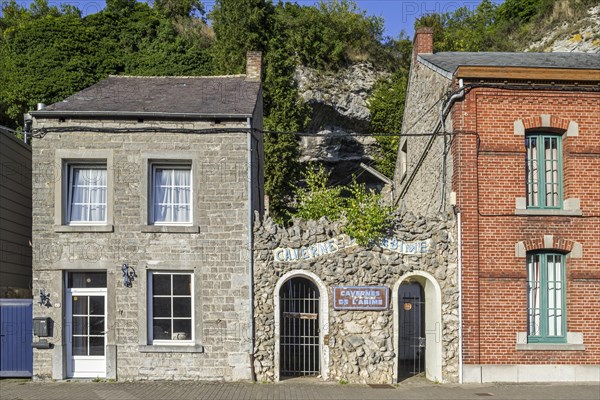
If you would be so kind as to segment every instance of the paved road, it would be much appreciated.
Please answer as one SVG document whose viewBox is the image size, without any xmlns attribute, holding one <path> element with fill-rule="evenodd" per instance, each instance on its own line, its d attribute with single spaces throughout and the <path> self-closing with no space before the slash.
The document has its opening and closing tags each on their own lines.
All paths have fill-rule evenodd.
<svg viewBox="0 0 600 400">
<path fill-rule="evenodd" d="M 600 384 L 496 384 L 474 385 L 443 385 L 424 382 L 416 382 L 383 388 L 373 388 L 366 385 L 344 385 L 336 383 L 286 382 L 277 384 L 205 382 L 175 382 L 171 381 L 155 382 L 55 382 L 41 383 L 24 380 L 5 379 L 0 381 L 0 400 L 32 399 L 47 400 L 69 400 L 73 399 L 94 400 L 130 400 L 171 399 L 220 400 L 234 399 L 247 400 L 372 400 L 402 399 L 419 400 L 431 399 L 466 400 L 474 399 L 485 400 L 560 400 L 564 399 L 581 400 L 600 400 Z"/>
</svg>

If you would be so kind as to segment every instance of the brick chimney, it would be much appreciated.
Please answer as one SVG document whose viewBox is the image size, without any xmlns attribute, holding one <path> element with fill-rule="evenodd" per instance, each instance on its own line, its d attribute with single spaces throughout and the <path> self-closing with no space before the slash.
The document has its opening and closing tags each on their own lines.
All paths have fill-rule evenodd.
<svg viewBox="0 0 600 400">
<path fill-rule="evenodd" d="M 262 73 L 262 53 L 259 51 L 247 51 L 246 74 L 246 80 L 249 81 L 260 82 Z"/>
<path fill-rule="evenodd" d="M 418 54 L 433 54 L 433 28 L 429 27 L 420 27 L 416 28 L 413 47 L 413 64 L 416 60 Z"/>
</svg>

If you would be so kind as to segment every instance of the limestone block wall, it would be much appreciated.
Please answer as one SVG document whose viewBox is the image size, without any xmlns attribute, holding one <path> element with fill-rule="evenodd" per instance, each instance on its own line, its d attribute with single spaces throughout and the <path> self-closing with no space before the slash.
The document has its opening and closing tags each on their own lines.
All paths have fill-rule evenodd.
<svg viewBox="0 0 600 400">
<path fill-rule="evenodd" d="M 248 333 L 250 322 L 247 169 L 247 134 L 242 131 L 238 133 L 198 134 L 151 131 L 156 126 L 172 128 L 211 128 L 210 122 L 151 122 L 88 120 L 37 120 L 34 128 L 68 126 L 75 131 L 50 133 L 33 141 L 33 292 L 37 295 L 42 288 L 50 293 L 51 307 L 34 305 L 34 316 L 51 317 L 55 323 L 51 349 L 34 349 L 34 374 L 37 379 L 66 377 L 66 347 L 70 339 L 66 337 L 65 274 L 69 271 L 105 271 L 107 275 L 107 379 L 212 379 L 223 380 L 250 379 L 250 342 Z M 147 318 L 148 271 L 193 271 L 195 312 L 193 328 L 196 340 L 193 347 L 156 348 L 148 343 Z M 61 160 L 85 158 L 103 153 L 108 159 L 109 189 L 110 226 L 97 230 L 57 225 L 57 201 L 61 201 Z M 191 159 L 193 180 L 194 224 L 189 227 L 161 227 L 148 225 L 144 211 L 147 206 L 148 159 Z M 138 275 L 131 288 L 124 287 L 121 269 L 123 262 L 133 267 Z M 85 131 L 83 127 L 148 129 L 147 132 L 103 132 Z M 246 120 L 234 123 L 223 121 L 218 127 L 240 128 L 248 126 Z"/>
<path fill-rule="evenodd" d="M 255 270 L 255 369 L 258 380 L 273 381 L 279 376 L 279 360 L 276 354 L 278 330 L 276 323 L 276 287 L 283 277 L 304 272 L 316 277 L 326 288 L 326 293 L 321 293 L 321 298 L 326 298 L 328 303 L 328 316 L 321 315 L 321 329 L 328 329 L 329 344 L 323 343 L 322 352 L 328 355 L 328 365 L 321 365 L 321 378 L 360 383 L 392 383 L 396 381 L 398 337 L 396 317 L 398 305 L 392 300 L 401 280 L 409 276 L 416 278 L 427 276 L 441 288 L 441 317 L 437 327 L 429 326 L 431 347 L 433 353 L 437 341 L 441 341 L 439 360 L 441 367 L 441 381 L 456 382 L 458 378 L 458 305 L 456 240 L 452 234 L 455 224 L 453 216 L 419 217 L 407 213 L 398 217 L 390 237 L 408 243 L 429 240 L 427 252 L 420 254 L 404 254 L 391 250 L 388 242 L 366 248 L 354 244 L 343 232 L 341 224 L 325 221 L 297 221 L 289 228 L 282 228 L 269 220 L 256 222 L 254 254 Z M 387 286 L 390 290 L 390 307 L 383 311 L 365 311 L 333 310 L 332 300 L 333 286 Z M 288 258 L 277 251 L 282 248 L 305 249 L 310 254 L 312 245 L 336 238 L 337 251 L 298 261 L 279 261 Z"/>
</svg>

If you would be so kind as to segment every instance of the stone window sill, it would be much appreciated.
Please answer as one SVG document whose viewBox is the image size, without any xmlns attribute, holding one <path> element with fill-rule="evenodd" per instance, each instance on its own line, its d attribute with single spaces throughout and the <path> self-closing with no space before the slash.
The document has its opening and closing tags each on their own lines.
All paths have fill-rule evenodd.
<svg viewBox="0 0 600 400">
<path fill-rule="evenodd" d="M 114 231 L 114 227 L 111 223 L 107 225 L 54 225 L 54 231 L 61 233 L 78 232 L 88 232 L 105 233 L 109 233 Z"/>
<path fill-rule="evenodd" d="M 527 332 L 518 332 L 517 337 L 516 350 L 529 351 L 581 351 L 585 350 L 585 346 L 583 343 L 583 333 L 579 332 L 567 332 L 567 343 L 527 343 Z"/>
<path fill-rule="evenodd" d="M 572 210 L 545 209 L 515 209 L 515 215 L 536 216 L 582 216 L 582 212 L 580 209 Z"/>
<path fill-rule="evenodd" d="M 138 345 L 138 351 L 142 353 L 204 353 L 204 349 L 202 345 L 193 345 L 189 346 L 181 345 Z"/>
<path fill-rule="evenodd" d="M 585 350 L 585 345 L 581 344 L 557 343 L 528 343 L 524 344 L 516 344 L 516 350 L 523 350 L 546 351 L 581 351 Z"/>
<path fill-rule="evenodd" d="M 181 226 L 159 225 L 141 225 L 140 230 L 141 232 L 150 233 L 199 233 L 199 225 L 185 226 Z"/>
</svg>

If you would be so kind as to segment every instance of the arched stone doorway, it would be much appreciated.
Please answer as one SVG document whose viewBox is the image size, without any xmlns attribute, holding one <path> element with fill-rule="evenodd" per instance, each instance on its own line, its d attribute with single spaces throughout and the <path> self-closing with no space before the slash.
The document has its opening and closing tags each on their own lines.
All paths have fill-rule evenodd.
<svg viewBox="0 0 600 400">
<path fill-rule="evenodd" d="M 275 340 L 274 358 L 276 382 L 286 377 L 320 375 L 324 381 L 328 379 L 329 347 L 325 340 L 329 335 L 328 312 L 328 293 L 326 287 L 316 275 L 307 271 L 291 271 L 282 276 L 276 284 L 274 296 Z"/>
<path fill-rule="evenodd" d="M 416 371 L 421 365 L 410 365 L 410 363 L 422 363 L 426 378 L 432 381 L 443 382 L 442 371 L 442 346 L 441 289 L 438 283 L 432 275 L 421 271 L 413 271 L 402 276 L 394 286 L 392 295 L 394 319 L 394 343 L 397 349 L 394 365 L 394 381 L 399 383 L 408 364 L 404 361 L 409 360 L 409 367 Z M 419 313 L 419 316 L 415 316 L 412 322 L 420 325 L 415 335 L 403 335 L 401 323 L 406 321 L 408 316 L 400 314 L 406 308 L 415 307 L 414 311 Z M 410 357 L 408 346 L 414 346 L 414 357 Z M 424 339 L 419 340 L 417 334 Z M 412 344 L 406 341 L 412 339 Z"/>
</svg>

